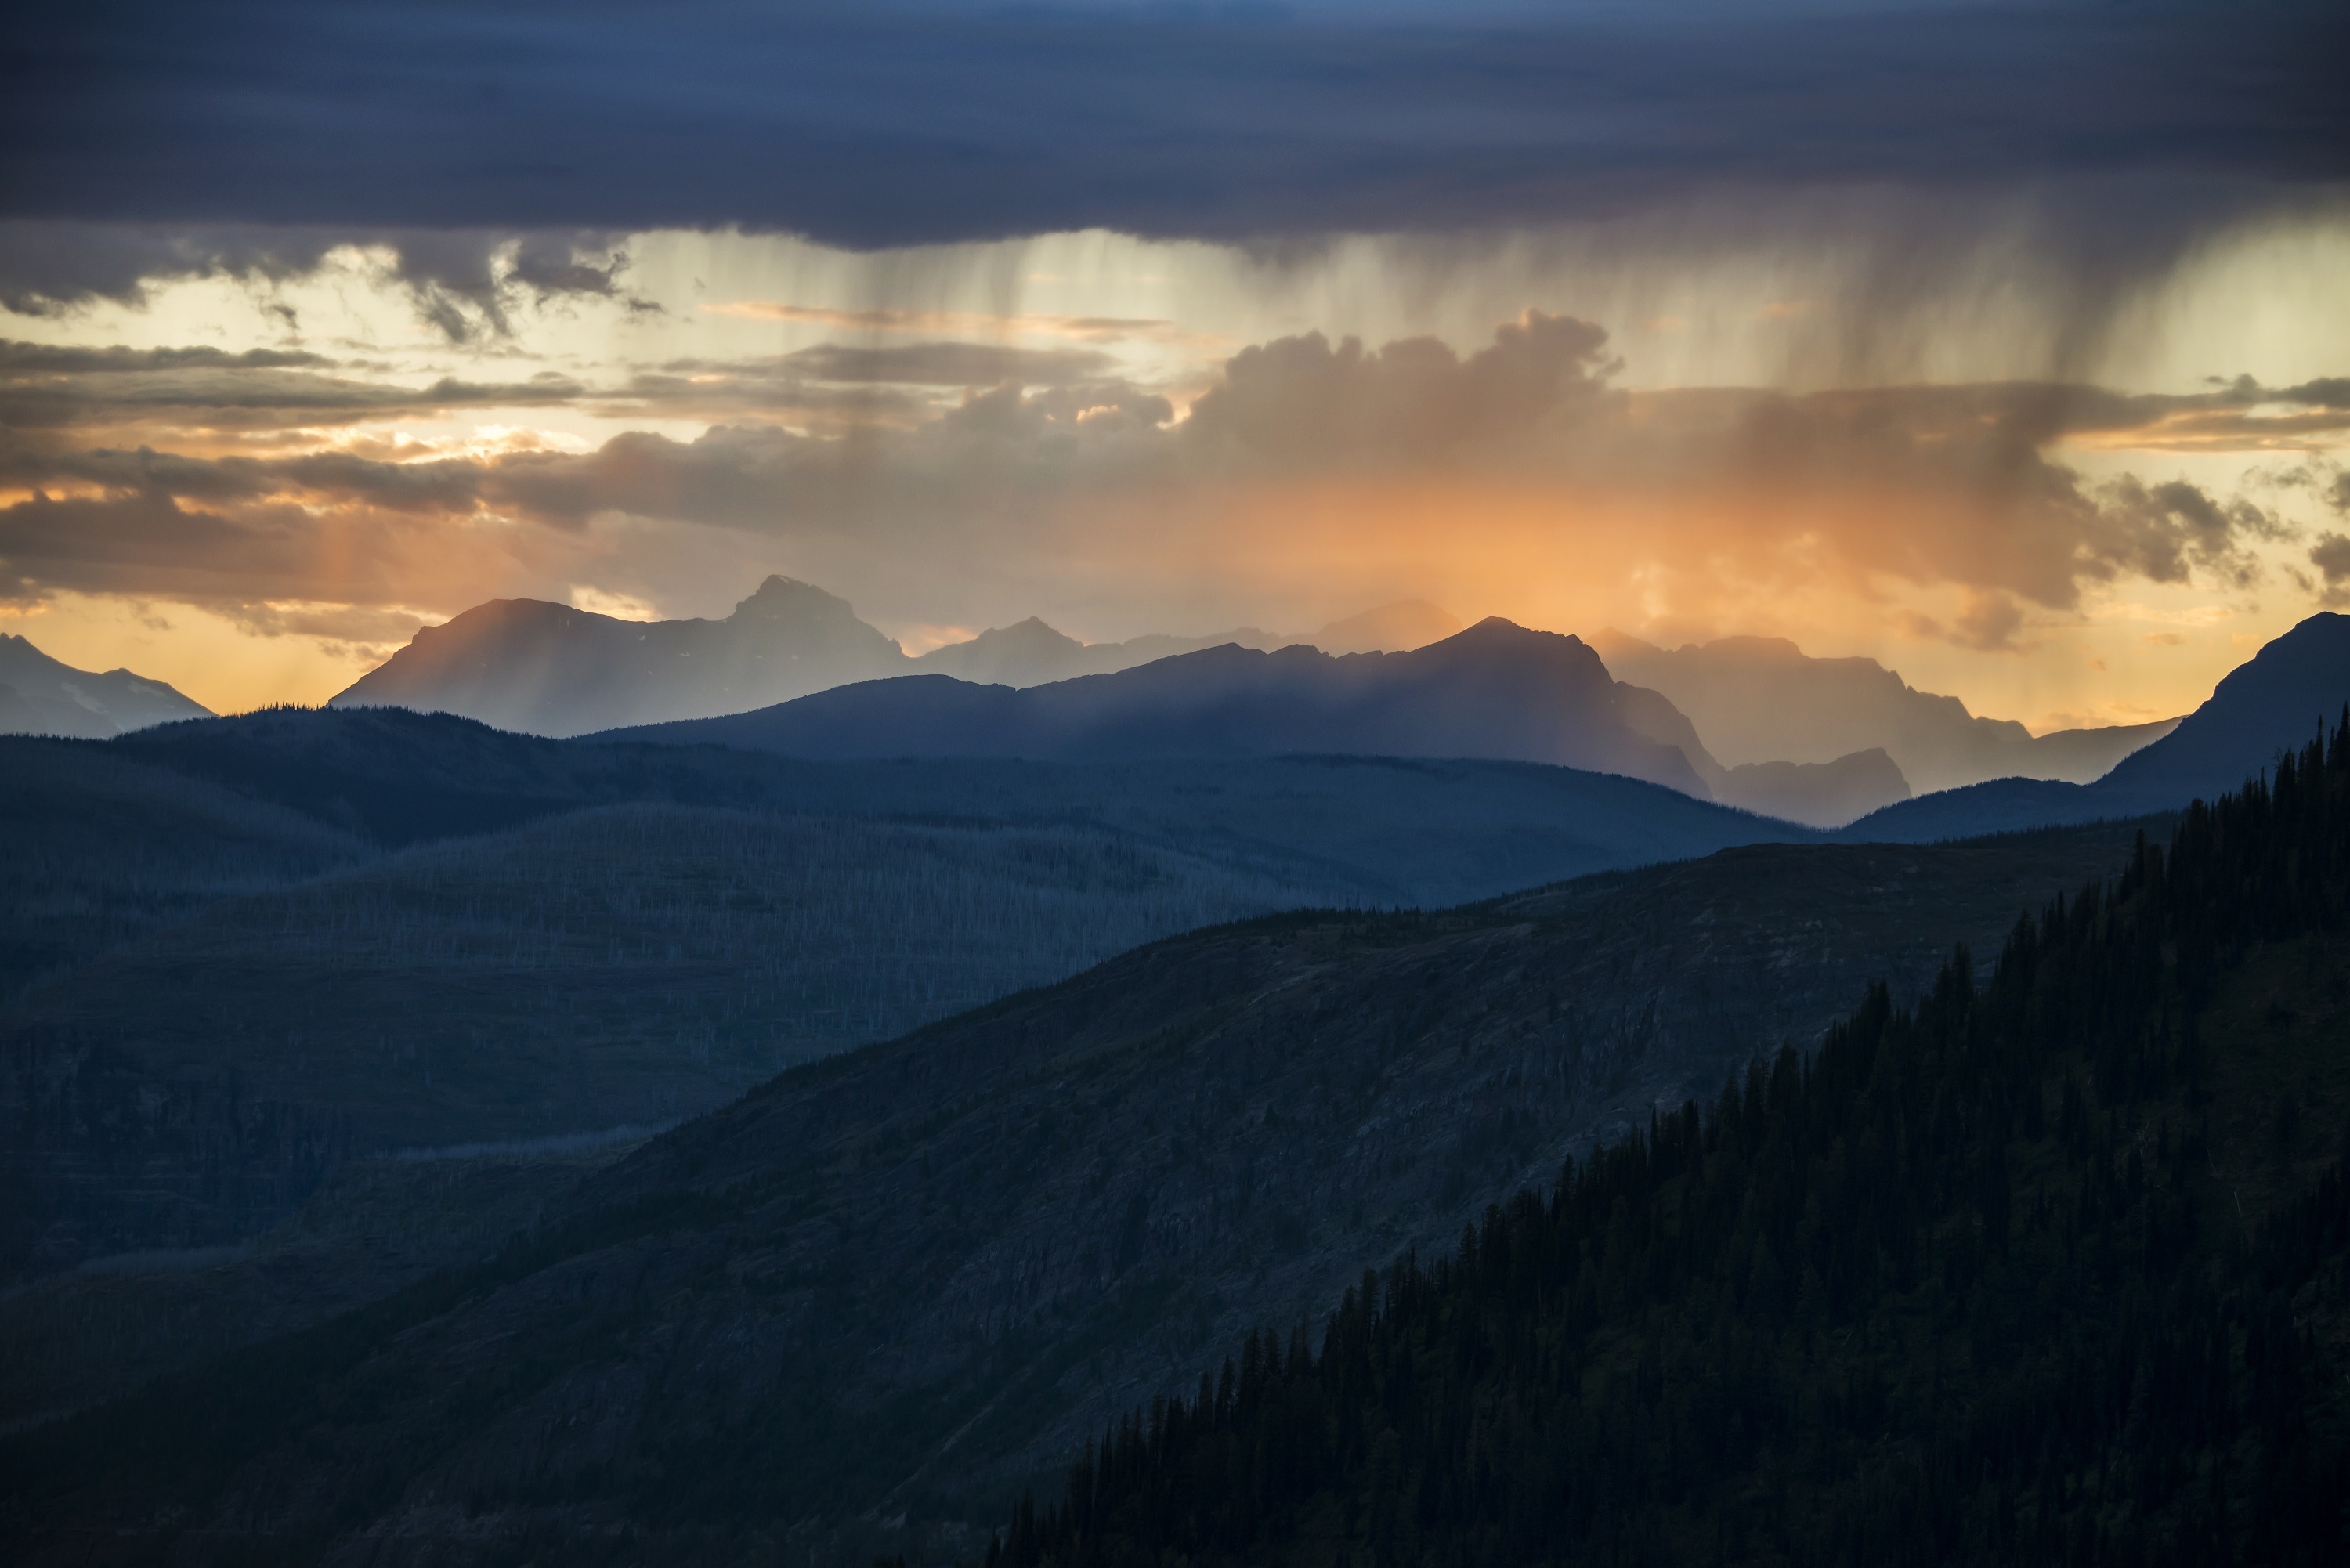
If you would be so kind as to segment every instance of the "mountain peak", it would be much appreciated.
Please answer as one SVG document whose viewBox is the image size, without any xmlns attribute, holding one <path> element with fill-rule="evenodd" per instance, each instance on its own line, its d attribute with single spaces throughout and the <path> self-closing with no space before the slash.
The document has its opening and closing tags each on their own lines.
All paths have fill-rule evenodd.
<svg viewBox="0 0 2350 1568">
<path fill-rule="evenodd" d="M 165 683 L 121 668 L 101 672 L 80 670 L 47 655 L 26 637 L 0 632 L 0 687 L 10 694 L 0 701 L 0 732 L 29 732 L 99 739 L 175 720 L 210 716 L 210 711 Z"/>
<path fill-rule="evenodd" d="M 752 594 L 738 603 L 732 616 L 763 619 L 784 615 L 806 616 L 811 614 L 854 617 L 853 607 L 848 602 L 813 585 L 777 574 L 768 576 Z"/>
<path fill-rule="evenodd" d="M 1585 646 L 1581 639 L 1573 635 L 1530 628 L 1502 616 L 1488 616 L 1446 640 L 1451 641 L 1471 639 L 1482 642 L 1529 644 L 1544 640 Z"/>
</svg>

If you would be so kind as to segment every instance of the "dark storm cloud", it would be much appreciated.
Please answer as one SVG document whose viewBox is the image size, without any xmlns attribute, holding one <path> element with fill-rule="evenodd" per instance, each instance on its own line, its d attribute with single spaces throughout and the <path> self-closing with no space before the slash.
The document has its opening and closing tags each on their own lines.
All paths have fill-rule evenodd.
<svg viewBox="0 0 2350 1568">
<path fill-rule="evenodd" d="M 510 310 L 520 299 L 583 295 L 623 299 L 637 308 L 651 308 L 625 293 L 617 281 L 628 260 L 609 235 L 575 232 L 516 232 L 510 223 L 493 230 L 389 229 L 375 224 L 328 228 L 306 223 L 276 227 L 212 224 L 166 230 L 140 223 L 39 221 L 0 215 L 0 306 L 22 315 L 49 315 L 91 297 L 138 300 L 151 284 L 191 278 L 226 277 L 256 286 L 285 282 L 313 274 L 329 252 L 347 245 L 377 248 L 390 257 L 383 281 L 406 294 L 421 316 L 454 343 L 507 329 Z M 12 191 L 16 166 L 9 161 L 0 192 Z M 286 306 L 277 306 L 290 326 L 298 325 Z"/>
<path fill-rule="evenodd" d="M 1157 236 L 1255 239 L 1345 231 L 1448 230 L 1553 222 L 1726 185 L 1880 181 L 1943 185 L 2151 171 L 2251 185 L 2350 176 L 2350 95 L 2339 90 L 2350 29 L 2339 5 L 1683 6 L 1460 16 L 1430 5 L 1240 16 L 1217 9 L 704 3 L 659 6 L 262 0 L 199 6 L 102 0 L 29 9 L 13 22 L 0 91 L 0 214 L 150 223 L 608 232 L 739 223 L 859 247 L 986 238 L 1098 225 Z M 232 239 L 217 258 L 137 253 L 182 242 L 118 235 L 110 259 L 21 257 L 0 297 L 62 299 L 179 265 L 242 265 Z M 529 286 L 610 288 L 600 264 L 543 247 L 515 272 Z M 423 295 L 484 308 L 483 274 L 449 260 L 425 265 Z M 2137 219 L 2186 234 L 2210 215 L 2148 202 Z"/>
</svg>

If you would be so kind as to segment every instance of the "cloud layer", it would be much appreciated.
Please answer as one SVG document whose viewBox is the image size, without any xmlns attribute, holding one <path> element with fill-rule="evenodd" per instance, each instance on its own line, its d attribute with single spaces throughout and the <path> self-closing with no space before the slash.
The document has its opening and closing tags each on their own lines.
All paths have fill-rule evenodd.
<svg viewBox="0 0 2350 1568">
<path fill-rule="evenodd" d="M 1241 349 L 1188 409 L 1113 375 L 1099 352 L 950 342 L 821 348 L 594 387 L 559 379 L 392 387 L 308 353 L 0 348 L 0 405 L 12 430 L 0 452 L 0 482 L 26 497 L 0 510 L 0 592 L 22 606 L 63 592 L 182 599 L 247 616 L 277 600 L 457 609 L 499 592 L 550 591 L 598 549 L 600 525 L 698 529 L 783 550 L 852 551 L 922 570 L 1021 572 L 1043 557 L 1107 552 L 1132 566 L 1192 529 L 1247 574 L 1250 551 L 1280 551 L 1284 498 L 1359 494 L 1364 548 L 1402 495 L 1429 494 L 1454 513 L 1421 546 L 1432 556 L 1493 547 L 1481 506 L 1534 509 L 1550 546 L 1582 549 L 1594 574 L 1713 572 L 1754 585 L 1894 582 L 1961 591 L 1960 612 L 1914 629 L 1982 649 L 2014 646 L 2028 607 L 2071 612 L 2089 586 L 2127 580 L 2241 591 L 2262 580 L 2262 547 L 2289 541 L 2293 528 L 2266 504 L 2179 479 L 2086 478 L 2059 459 L 2063 442 L 2086 438 L 2263 444 L 2350 430 L 2350 382 L 2267 389 L 2245 380 L 2168 397 L 2036 383 L 1784 393 L 1746 389 L 1619 390 L 1608 336 L 1593 323 L 1530 310 L 1467 356 L 1425 337 L 1370 347 L 1311 332 Z M 733 396 L 771 418 L 719 421 L 693 440 L 634 430 L 577 452 L 535 446 L 450 456 L 369 441 L 252 455 L 205 450 L 274 421 L 318 430 L 393 410 L 419 416 L 521 405 L 690 414 Z M 2337 535 L 2308 556 L 2330 587 L 2344 580 Z M 827 406 L 836 423 L 771 423 L 774 409 Z M 88 430 L 149 433 L 162 445 L 78 443 Z M 966 386 L 941 412 L 924 388 Z"/>
<path fill-rule="evenodd" d="M 1742 5 L 1471 12 L 1409 5 L 1243 15 L 1214 7 L 765 5 L 727 0 L 662 8 L 255 1 L 202 8 L 124 0 L 35 11 L 15 22 L 0 114 L 0 215 L 174 223 L 178 232 L 119 234 L 111 256 L 16 257 L 9 299 L 120 289 L 174 267 L 297 265 L 298 255 L 256 249 L 234 225 L 261 223 L 408 234 L 415 286 L 451 307 L 495 306 L 499 287 L 609 290 L 613 273 L 580 238 L 661 225 L 741 224 L 873 247 L 1103 227 L 1143 234 L 1251 240 L 1343 232 L 1449 231 L 1539 224 L 1736 185 L 1881 182 L 1944 186 L 2156 171 L 2205 183 L 2150 198 L 2125 223 L 2194 229 L 2210 218 L 2211 189 L 2350 178 L 2350 117 L 2335 66 L 2350 50 L 2340 6 L 2296 0 L 2263 6 Z M 542 235 L 494 269 L 466 249 L 429 257 L 428 232 L 470 226 Z"/>
</svg>

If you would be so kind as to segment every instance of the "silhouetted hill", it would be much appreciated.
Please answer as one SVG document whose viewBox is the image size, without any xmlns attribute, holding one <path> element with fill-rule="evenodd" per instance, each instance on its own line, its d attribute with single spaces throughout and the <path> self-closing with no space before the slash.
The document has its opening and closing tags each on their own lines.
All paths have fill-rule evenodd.
<svg viewBox="0 0 2350 1568">
<path fill-rule="evenodd" d="M 211 715 L 211 711 L 164 684 L 120 669 L 102 673 L 81 670 L 48 657 L 22 636 L 0 633 L 0 733 L 24 733 L 83 738 L 105 738 L 157 723 Z"/>
<path fill-rule="evenodd" d="M 2301 622 L 2219 682 L 2210 699 L 2184 719 L 2166 740 L 2127 757 L 2093 786 L 2101 806 L 2120 812 L 2172 808 L 2192 798 L 2212 799 L 2239 786 L 2246 777 L 2272 765 L 2277 757 L 2324 732 L 2350 701 L 2350 616 L 2324 611 Z"/>
<path fill-rule="evenodd" d="M 1872 814 L 1844 829 L 1844 836 L 1857 840 L 1926 842 L 2062 823 L 2120 818 L 2179 809 L 2194 799 L 2214 799 L 2272 766 L 2279 756 L 2308 740 L 2350 705 L 2350 617 L 2328 612 L 2312 616 L 2262 648 L 2254 658 L 2221 680 L 2210 698 L 2164 738 L 2133 753 L 2095 783 L 2085 785 L 2014 777 L 1929 795 Z"/>
<path fill-rule="evenodd" d="M 1645 779 L 1706 799 L 1712 794 L 1682 748 L 1650 738 L 1627 711 L 1627 699 L 1593 651 L 1575 638 L 1528 630 L 1497 618 L 1415 652 L 1333 657 L 1300 645 L 1268 653 L 1230 646 L 1156 661 L 1127 671 L 1017 690 L 920 677 L 841 688 L 758 712 L 616 732 L 600 740 L 724 744 L 808 757 L 1009 757 L 1087 759 L 1332 754 L 1520 759 Z"/>
<path fill-rule="evenodd" d="M 1783 762 L 1746 763 L 1727 770 L 1716 789 L 1717 797 L 1742 808 L 1821 828 L 1836 828 L 1887 805 L 1911 798 L 1909 786 L 1899 768 L 1883 750 L 1875 748 L 1816 764 Z"/>
<path fill-rule="evenodd" d="M 967 641 L 939 647 L 909 661 L 914 673 L 943 675 L 975 683 L 1025 686 L 1110 671 L 1128 666 L 1122 644 L 1086 645 L 1033 617 L 1007 628 L 987 629 Z"/>
<path fill-rule="evenodd" d="M 1115 1414 L 1159 1391 L 1190 1388 L 1248 1325 L 1321 1314 L 1364 1267 L 1441 1242 L 1489 1203 L 1721 1077 L 1782 1041 L 1809 1042 L 1877 976 L 1911 995 L 1955 935 L 1991 947 L 2018 908 L 2127 857 L 2128 831 L 2101 828 L 1988 846 L 1755 847 L 1437 915 L 1301 914 L 1180 937 L 897 1041 L 798 1070 L 608 1168 L 498 1260 L 415 1285 L 346 1317 L 5 1449 L 20 1561 L 93 1521 L 136 1539 L 162 1519 L 191 1562 L 246 1556 L 254 1540 L 234 1501 L 266 1483 L 276 1549 L 324 1558 L 331 1542 L 400 1542 L 396 1561 L 423 1561 L 462 1531 L 476 1551 L 566 1556 L 581 1532 L 627 1521 L 632 1561 L 733 1560 L 857 1544 L 832 1532 L 862 1514 L 993 1522 L 1020 1483 L 1061 1462 Z"/>
<path fill-rule="evenodd" d="M 1666 650 L 1609 628 L 1592 639 L 1616 678 L 1660 691 L 1690 718 L 1709 749 L 1725 763 L 1826 763 L 1854 753 L 1880 748 L 1895 762 L 1910 789 L 1923 794 L 2008 776 L 2089 782 L 2106 773 L 2123 757 L 2166 734 L 2174 721 L 2032 736 L 2021 723 L 1972 716 L 1958 699 L 1918 691 L 1871 659 L 1813 659 L 1785 639 L 1741 636 Z"/>
<path fill-rule="evenodd" d="M 389 705 L 463 714 L 507 730 L 561 736 L 634 722 L 736 711 L 767 705 L 837 684 L 898 672 L 907 662 L 896 643 L 857 618 L 849 604 L 805 583 L 772 576 L 724 620 L 627 621 L 536 600 L 494 600 L 418 633 L 409 645 L 331 700 L 334 706 Z"/>
</svg>

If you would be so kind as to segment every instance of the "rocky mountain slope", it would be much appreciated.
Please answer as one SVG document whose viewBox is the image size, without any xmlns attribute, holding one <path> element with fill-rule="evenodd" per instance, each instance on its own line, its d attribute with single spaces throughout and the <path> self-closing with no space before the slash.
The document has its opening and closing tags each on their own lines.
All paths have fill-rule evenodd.
<svg viewBox="0 0 2350 1568">
<path fill-rule="evenodd" d="M 52 659 L 22 636 L 0 633 L 0 734 L 20 733 L 101 739 L 158 723 L 211 716 L 211 711 L 166 684 L 121 669 L 101 673 L 82 670 Z"/>
<path fill-rule="evenodd" d="M 409 645 L 330 701 L 335 707 L 392 706 L 463 714 L 506 730 L 560 736 L 633 722 L 737 711 L 775 703 L 834 685 L 904 671 L 907 661 L 897 643 L 857 618 L 848 603 L 804 583 L 772 576 L 726 619 L 632 622 L 538 600 L 494 600 L 418 633 Z"/>
<path fill-rule="evenodd" d="M 1245 1328 L 1320 1314 L 1363 1267 L 1449 1238 L 1488 1201 L 1549 1174 L 1561 1156 L 1715 1085 L 1757 1051 L 1810 1039 L 1879 976 L 1912 989 L 1960 936 L 1988 952 L 2020 909 L 2123 857 L 2129 835 L 2103 828 L 1977 846 L 1754 847 L 1439 915 L 1305 915 L 1201 932 L 1133 952 L 1078 978 L 785 1076 L 590 1177 L 528 1243 L 311 1332 L 18 1440 L 5 1454 L 55 1543 L 75 1539 L 61 1520 L 104 1521 L 122 1549 L 169 1539 L 184 1561 L 233 1561 L 261 1545 L 324 1562 L 509 1561 L 579 1551 L 629 1521 L 630 1560 L 743 1561 L 847 1520 L 983 1521 L 1134 1401 L 1191 1382 Z"/>
</svg>

